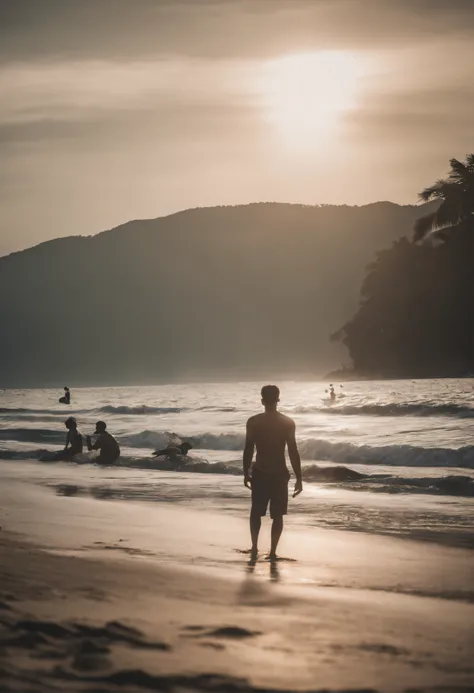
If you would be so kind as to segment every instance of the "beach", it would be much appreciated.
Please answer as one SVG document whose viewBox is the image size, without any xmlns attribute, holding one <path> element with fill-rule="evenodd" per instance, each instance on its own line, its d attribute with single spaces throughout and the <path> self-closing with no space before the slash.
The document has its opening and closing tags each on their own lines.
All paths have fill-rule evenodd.
<svg viewBox="0 0 474 693">
<path fill-rule="evenodd" d="M 249 567 L 247 557 L 236 550 L 246 547 L 246 522 L 210 511 L 68 494 L 63 481 L 60 489 L 42 488 L 17 476 L 3 464 L 0 496 L 2 512 L 1 551 L 2 691 L 96 690 L 328 690 L 333 691 L 472 690 L 474 609 L 472 588 L 473 552 L 391 538 L 327 530 L 309 531 L 291 526 L 282 540 L 282 555 L 294 559 L 273 565 L 261 559 Z"/>
<path fill-rule="evenodd" d="M 119 466 L 100 468 L 89 454 L 72 463 L 40 462 L 45 450 L 58 449 L 64 436 L 64 409 L 54 404 L 52 391 L 7 391 L 1 400 L 0 519 L 0 689 L 7 691 L 271 691 L 472 691 L 474 678 L 474 577 L 471 421 L 468 383 L 417 383 L 415 401 L 407 399 L 408 384 L 358 384 L 331 409 L 313 393 L 324 392 L 324 384 L 289 384 L 282 388 L 282 409 L 294 416 L 303 460 L 304 493 L 291 501 L 276 564 L 264 559 L 269 547 L 270 521 L 263 521 L 259 560 L 252 564 L 247 556 L 249 493 L 243 484 L 240 457 L 246 416 L 258 410 L 258 400 L 251 396 L 257 384 L 76 390 L 68 413 L 75 415 L 84 434 L 98 418 L 104 418 L 123 448 Z M 182 470 L 150 456 L 150 447 L 165 440 L 171 431 L 195 444 Z"/>
</svg>

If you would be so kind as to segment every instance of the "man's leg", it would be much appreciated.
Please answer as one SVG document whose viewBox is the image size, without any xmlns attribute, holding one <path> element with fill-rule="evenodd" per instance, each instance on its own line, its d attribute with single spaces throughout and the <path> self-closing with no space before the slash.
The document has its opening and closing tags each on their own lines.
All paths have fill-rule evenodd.
<svg viewBox="0 0 474 693">
<path fill-rule="evenodd" d="M 283 514 L 278 516 L 274 517 L 271 530 L 271 546 L 269 559 L 276 558 L 276 552 L 277 548 L 283 529 Z"/>
<path fill-rule="evenodd" d="M 250 529 L 252 545 L 251 552 L 253 558 L 256 558 L 258 553 L 258 542 L 259 534 L 261 526 L 261 516 L 255 512 L 251 512 L 250 517 Z"/>
</svg>

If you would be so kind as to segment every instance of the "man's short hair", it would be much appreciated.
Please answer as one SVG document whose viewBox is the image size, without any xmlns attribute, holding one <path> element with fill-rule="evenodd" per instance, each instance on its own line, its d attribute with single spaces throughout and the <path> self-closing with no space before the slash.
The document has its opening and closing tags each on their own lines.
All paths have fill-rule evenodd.
<svg viewBox="0 0 474 693">
<path fill-rule="evenodd" d="M 261 393 L 261 397 L 264 403 L 269 404 L 274 404 L 278 402 L 280 396 L 280 392 L 279 388 L 275 385 L 266 385 L 262 387 Z"/>
</svg>

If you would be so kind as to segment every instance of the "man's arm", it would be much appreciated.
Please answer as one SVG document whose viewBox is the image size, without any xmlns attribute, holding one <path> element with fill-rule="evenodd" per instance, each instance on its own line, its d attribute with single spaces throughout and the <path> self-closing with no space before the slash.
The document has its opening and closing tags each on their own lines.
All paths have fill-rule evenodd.
<svg viewBox="0 0 474 693">
<path fill-rule="evenodd" d="M 92 437 L 88 436 L 86 438 L 86 442 L 88 450 L 88 451 L 97 450 L 101 448 L 101 445 L 100 436 L 94 444 L 91 443 L 91 438 Z"/>
<path fill-rule="evenodd" d="M 247 422 L 246 433 L 246 437 L 243 455 L 244 485 L 250 489 L 250 479 L 249 472 L 253 457 L 255 445 L 255 441 L 252 423 L 250 418 Z"/>
<path fill-rule="evenodd" d="M 68 431 L 66 439 L 66 444 L 64 450 L 67 450 L 70 442 L 70 432 Z"/>
<path fill-rule="evenodd" d="M 287 440 L 288 451 L 290 462 L 296 477 L 296 481 L 293 496 L 299 495 L 303 491 L 302 483 L 301 460 L 296 441 L 295 431 L 296 429 L 295 423 L 292 421 L 290 425 Z"/>
</svg>

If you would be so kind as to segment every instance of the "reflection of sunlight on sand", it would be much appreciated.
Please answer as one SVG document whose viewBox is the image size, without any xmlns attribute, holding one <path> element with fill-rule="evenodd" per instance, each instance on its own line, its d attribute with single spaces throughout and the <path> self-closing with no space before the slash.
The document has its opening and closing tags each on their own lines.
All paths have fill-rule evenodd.
<svg viewBox="0 0 474 693">
<path fill-rule="evenodd" d="M 211 509 L 196 510 L 182 505 L 95 499 L 87 496 L 55 496 L 53 490 L 4 479 L 1 491 L 2 507 L 8 521 L 40 543 L 55 549 L 102 555 L 122 560 L 137 559 L 179 564 L 182 568 L 227 575 L 230 579 L 240 581 L 247 573 L 248 556 L 236 554 L 236 549 L 248 547 L 248 520 Z M 399 589 L 401 584 L 409 591 L 425 590 L 437 592 L 441 583 L 448 591 L 470 583 L 468 568 L 471 553 L 420 543 L 367 534 L 306 527 L 289 514 L 279 549 L 280 555 L 298 561 L 278 563 L 279 583 L 288 587 L 293 584 L 340 585 L 369 589 Z M 256 578 L 270 581 L 271 564 L 263 559 L 269 547 L 270 520 L 263 522 L 260 545 L 261 555 L 252 574 Z M 458 557 L 458 572 L 442 559 L 445 551 L 455 552 Z M 307 495 L 305 502 L 311 506 L 311 498 Z M 15 470 L 10 468 L 10 476 L 14 476 Z M 314 503 L 319 503 L 315 493 Z"/>
<path fill-rule="evenodd" d="M 130 672 L 140 681 L 152 681 L 155 690 L 172 690 L 159 676 L 172 674 L 234 676 L 227 690 L 243 690 L 242 678 L 248 678 L 253 686 L 290 690 L 315 689 L 350 689 L 393 690 L 393 682 L 405 690 L 445 685 L 447 691 L 466 684 L 473 673 L 468 644 L 474 616 L 471 587 L 473 552 L 371 535 L 300 527 L 289 518 L 281 543 L 281 554 L 298 560 L 274 565 L 262 558 L 249 568 L 247 556 L 234 551 L 248 545 L 248 520 L 208 508 L 202 501 L 200 509 L 160 502 L 138 502 L 54 494 L 54 489 L 37 487 L 14 466 L 7 469 L 0 487 L 3 537 L 12 530 L 46 549 L 31 557 L 31 551 L 23 552 L 25 567 L 18 567 L 26 588 L 32 590 L 41 579 L 52 593 L 40 602 L 30 599 L 28 608 L 34 612 L 27 621 L 10 608 L 9 615 L 18 618 L 17 631 L 22 624 L 66 626 L 67 647 L 76 646 L 78 628 L 66 619 L 102 620 L 101 632 L 112 633 L 118 620 L 137 628 L 145 647 L 111 647 L 105 677 L 113 670 L 115 680 L 134 690 Z M 86 690 L 97 670 L 86 671 L 74 668 L 77 689 Z M 60 646 L 49 639 L 56 676 L 66 658 Z M 263 523 L 261 552 L 268 548 L 270 521 Z M 61 473 L 72 482 L 78 478 L 78 468 L 63 468 Z M 166 642 L 169 648 L 161 653 L 146 646 L 150 642 Z M 181 679 L 181 689 L 194 690 L 193 682 Z M 9 560 L 13 562 L 20 553 L 10 552 Z M 307 497 L 308 502 L 318 503 L 316 495 Z M 40 645 L 31 655 L 42 654 Z"/>
<path fill-rule="evenodd" d="M 460 546 L 473 546 L 472 529 L 472 499 L 452 496 L 374 493 L 347 488 L 347 484 L 305 483 L 304 493 L 296 499 L 290 499 L 290 512 L 285 523 L 288 529 L 316 531 L 319 527 L 403 536 Z M 249 490 L 244 488 L 241 476 L 170 473 L 114 468 L 103 469 L 93 466 L 23 462 L 19 465 L 0 461 L 0 469 L 4 483 L 10 478 L 53 487 L 60 495 L 68 495 L 70 486 L 75 488 L 74 495 L 105 499 L 166 505 L 178 512 L 180 507 L 199 509 L 205 508 L 220 518 L 217 524 L 221 525 L 229 514 L 241 519 L 247 518 L 249 506 Z M 439 476 L 439 469 L 422 468 L 425 474 Z M 248 540 L 247 536 L 233 548 L 246 548 Z M 360 466 L 361 471 L 373 473 L 375 468 Z M 392 468 L 379 465 L 380 472 L 390 472 Z M 403 474 L 410 475 L 410 469 L 401 469 Z M 268 529 L 268 521 L 264 525 L 263 532 Z M 228 560 L 239 560 L 234 556 Z"/>
</svg>

